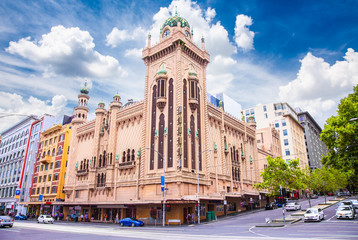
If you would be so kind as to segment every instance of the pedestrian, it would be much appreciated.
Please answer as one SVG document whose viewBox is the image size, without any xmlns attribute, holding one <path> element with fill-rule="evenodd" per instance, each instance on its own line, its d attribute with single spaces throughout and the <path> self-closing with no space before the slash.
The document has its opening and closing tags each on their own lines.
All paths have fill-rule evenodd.
<svg viewBox="0 0 358 240">
<path fill-rule="evenodd" d="M 84 219 L 84 218 L 83 214 L 81 214 L 80 219 L 81 223 Z"/>
<path fill-rule="evenodd" d="M 115 223 L 117 223 L 115 224 L 119 223 L 119 216 L 117 212 L 116 217 Z"/>
<path fill-rule="evenodd" d="M 191 224 L 191 214 L 189 213 L 188 212 L 187 219 L 188 224 Z"/>
<path fill-rule="evenodd" d="M 104 220 L 107 221 L 107 214 L 105 214 L 105 216 Z"/>
</svg>

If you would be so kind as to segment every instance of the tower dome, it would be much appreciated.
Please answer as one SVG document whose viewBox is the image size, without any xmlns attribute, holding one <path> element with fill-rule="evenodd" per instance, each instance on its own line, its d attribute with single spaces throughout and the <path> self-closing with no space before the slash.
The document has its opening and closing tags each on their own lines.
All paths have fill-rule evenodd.
<svg viewBox="0 0 358 240">
<path fill-rule="evenodd" d="M 85 81 L 84 86 L 80 91 L 82 94 L 88 94 L 89 92 L 87 88 L 87 81 Z"/>
<path fill-rule="evenodd" d="M 187 38 L 192 39 L 193 34 L 190 28 L 190 26 L 187 20 L 182 17 L 178 16 L 176 12 L 174 16 L 170 17 L 165 21 L 160 30 L 160 37 L 161 41 L 169 38 L 177 31 L 182 32 Z"/>
<path fill-rule="evenodd" d="M 164 23 L 161 28 L 161 34 L 163 30 L 166 26 L 174 27 L 175 26 L 179 26 L 183 28 L 188 27 L 190 30 L 190 26 L 187 20 L 181 17 L 177 16 L 177 14 L 174 15 L 176 16 L 173 16 L 167 19 Z"/>
</svg>

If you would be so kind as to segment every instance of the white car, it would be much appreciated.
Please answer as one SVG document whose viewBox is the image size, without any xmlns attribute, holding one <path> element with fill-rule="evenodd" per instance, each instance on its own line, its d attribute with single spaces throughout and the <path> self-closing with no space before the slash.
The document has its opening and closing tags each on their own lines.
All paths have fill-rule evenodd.
<svg viewBox="0 0 358 240">
<path fill-rule="evenodd" d="M 356 213 L 352 206 L 348 205 L 340 205 L 336 212 L 336 217 L 337 219 L 341 218 L 345 218 L 354 219 L 356 217 Z"/>
<path fill-rule="evenodd" d="M 54 218 L 49 215 L 40 215 L 37 220 L 38 223 L 49 223 L 53 224 L 55 220 L 54 219 Z"/>
<path fill-rule="evenodd" d="M 289 202 L 291 203 L 287 203 L 285 207 L 287 211 L 293 210 L 294 211 L 299 210 L 301 209 L 301 205 L 299 203 L 295 202 Z"/>
<path fill-rule="evenodd" d="M 324 219 L 324 213 L 322 209 L 318 208 L 308 208 L 305 213 L 304 216 L 304 220 L 305 222 L 310 221 L 320 221 Z"/>
</svg>

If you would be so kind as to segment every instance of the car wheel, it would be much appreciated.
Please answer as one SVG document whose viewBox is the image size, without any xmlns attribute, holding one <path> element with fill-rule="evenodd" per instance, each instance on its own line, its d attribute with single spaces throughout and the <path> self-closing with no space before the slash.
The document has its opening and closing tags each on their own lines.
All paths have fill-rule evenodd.
<svg viewBox="0 0 358 240">
<path fill-rule="evenodd" d="M 133 223 L 130 225 L 133 227 L 136 225 Z"/>
<path fill-rule="evenodd" d="M 10 228 L 14 227 L 12 226 L 14 225 L 9 225 Z"/>
<path fill-rule="evenodd" d="M 123 222 L 119 224 L 121 225 L 120 226 L 124 227 L 122 226 L 124 226 Z"/>
</svg>

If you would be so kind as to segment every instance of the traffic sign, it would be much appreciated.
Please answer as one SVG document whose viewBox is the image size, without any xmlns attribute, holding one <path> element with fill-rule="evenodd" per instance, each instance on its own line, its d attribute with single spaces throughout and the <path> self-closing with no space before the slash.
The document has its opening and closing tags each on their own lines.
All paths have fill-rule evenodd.
<svg viewBox="0 0 358 240">
<path fill-rule="evenodd" d="M 15 191 L 15 195 L 20 195 L 21 191 L 19 189 Z"/>
<path fill-rule="evenodd" d="M 39 201 L 42 201 L 43 199 L 43 195 L 39 195 Z"/>
</svg>

